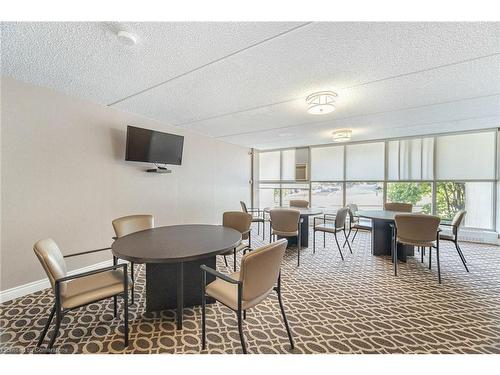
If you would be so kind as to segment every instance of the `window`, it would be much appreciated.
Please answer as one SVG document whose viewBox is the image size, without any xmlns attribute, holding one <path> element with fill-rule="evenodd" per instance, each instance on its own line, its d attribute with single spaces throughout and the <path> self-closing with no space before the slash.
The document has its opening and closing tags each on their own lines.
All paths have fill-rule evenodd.
<svg viewBox="0 0 500 375">
<path fill-rule="evenodd" d="M 415 183 L 417 182 L 391 182 L 387 184 L 387 202 L 409 203 L 413 205 L 413 212 L 420 212 L 428 214 L 432 214 L 432 184 L 429 182 Z"/>
<path fill-rule="evenodd" d="M 281 189 L 282 205 L 289 205 L 290 200 L 295 200 L 296 199 L 309 201 L 309 184 L 283 184 Z"/>
<path fill-rule="evenodd" d="M 371 210 L 372 209 L 383 209 L 383 182 L 347 182 L 346 185 L 346 204 L 354 203 L 358 205 L 359 209 Z"/>
<path fill-rule="evenodd" d="M 388 180 L 429 180 L 433 178 L 433 154 L 434 142 L 433 138 L 417 138 L 413 139 L 388 141 Z"/>
<path fill-rule="evenodd" d="M 495 132 L 483 132 L 481 133 L 473 133 L 445 136 L 441 136 L 437 138 L 436 171 L 438 180 L 457 180 L 464 179 L 468 180 L 495 179 Z"/>
<path fill-rule="evenodd" d="M 384 180 L 384 142 L 372 142 L 374 143 L 355 144 L 346 146 L 346 180 L 355 181 L 380 180 Z"/>
<path fill-rule="evenodd" d="M 271 152 L 261 152 L 259 155 L 259 179 L 262 181 L 268 180 L 269 181 L 276 181 L 280 180 L 280 151 L 275 151 Z"/>
<path fill-rule="evenodd" d="M 279 184 L 263 184 L 261 183 L 259 187 L 259 199 L 258 206 L 261 208 L 276 206 L 280 205 L 280 193 L 281 189 Z"/>
<path fill-rule="evenodd" d="M 451 181 L 447 182 L 437 182 L 436 203 L 436 214 L 445 220 L 451 220 L 456 212 L 461 209 L 465 209 L 467 212 L 464 225 L 468 227 L 492 229 L 493 225 L 493 195 L 494 183 L 490 182 L 461 182 Z"/>
<path fill-rule="evenodd" d="M 331 146 L 329 147 L 311 148 L 311 181 L 342 181 L 344 178 L 344 146 Z"/>
<path fill-rule="evenodd" d="M 323 183 L 317 182 L 311 184 L 311 206 L 319 207 L 324 208 L 335 211 L 343 206 L 343 184 L 336 182 L 331 182 Z"/>
<path fill-rule="evenodd" d="M 295 180 L 295 169 L 296 161 L 295 148 L 290 150 L 283 150 L 281 154 L 281 163 L 282 167 L 281 180 L 288 181 Z"/>
</svg>

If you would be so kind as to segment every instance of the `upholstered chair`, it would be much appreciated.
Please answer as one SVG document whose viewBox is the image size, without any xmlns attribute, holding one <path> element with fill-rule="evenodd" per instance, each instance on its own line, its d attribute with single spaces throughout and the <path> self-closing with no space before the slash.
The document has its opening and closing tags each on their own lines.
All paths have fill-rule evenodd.
<svg viewBox="0 0 500 375">
<path fill-rule="evenodd" d="M 391 247 L 392 259 L 394 266 L 394 273 L 397 277 L 397 244 L 417 246 L 422 248 L 421 254 L 423 262 L 423 256 L 425 248 L 429 247 L 429 269 L 431 269 L 432 255 L 432 248 L 436 248 L 436 253 L 438 273 L 438 280 L 441 284 L 441 276 L 439 250 L 439 231 L 440 218 L 437 216 L 421 214 L 399 214 L 395 215 L 395 225 L 393 225 L 393 244 Z"/>
<path fill-rule="evenodd" d="M 351 244 L 353 242 L 359 230 L 371 232 L 372 228 L 371 220 L 365 219 L 361 219 L 355 215 L 356 211 L 353 211 L 350 206 L 357 206 L 355 205 L 348 205 L 349 225 L 349 230 L 347 236 L 348 239 L 352 231 L 355 231 L 353 236 L 351 240 Z M 347 242 L 347 238 L 343 245 L 344 248 Z"/>
<path fill-rule="evenodd" d="M 257 223 L 257 234 L 260 234 L 260 224 L 262 223 L 263 240 L 264 238 L 265 240 L 265 215 L 264 211 L 257 208 L 248 208 L 245 203 L 246 202 L 240 201 L 240 204 L 243 212 L 248 213 L 252 215 L 252 223 Z"/>
<path fill-rule="evenodd" d="M 315 253 L 315 244 L 316 232 L 319 231 L 324 233 L 329 233 L 333 234 L 340 254 L 342 261 L 344 258 L 338 241 L 337 234 L 339 232 L 344 232 L 345 242 L 349 248 L 350 253 L 352 253 L 352 249 L 348 240 L 348 236 L 346 232 L 346 219 L 349 209 L 345 207 L 340 209 L 339 209 L 335 215 L 325 215 L 322 217 L 314 217 L 313 222 L 313 253 Z M 326 246 L 325 239 L 323 244 L 324 248 Z"/>
<path fill-rule="evenodd" d="M 297 237 L 297 266 L 300 266 L 301 237 L 300 223 L 301 221 L 299 211 L 294 209 L 284 209 L 281 208 L 277 209 L 272 209 L 269 211 L 270 217 L 270 243 L 279 236 L 280 237 Z"/>
<path fill-rule="evenodd" d="M 305 200 L 290 200 L 289 205 L 291 207 L 308 208 L 309 206 L 309 202 Z"/>
<path fill-rule="evenodd" d="M 112 239 L 116 239 L 127 235 L 133 233 L 140 231 L 154 228 L 154 217 L 151 215 L 131 215 L 129 216 L 121 217 L 116 219 L 112 221 L 112 225 L 114 229 L 116 236 Z M 135 280 L 134 263 L 130 261 L 130 270 L 132 281 L 132 289 L 131 304 L 134 304 L 134 284 Z M 117 259 L 113 257 L 114 264 L 117 264 Z"/>
<path fill-rule="evenodd" d="M 251 230 L 252 216 L 248 213 L 237 211 L 229 211 L 223 213 L 223 226 L 231 228 L 236 230 L 240 232 L 243 240 L 248 240 L 248 244 L 242 243 L 235 248 L 231 249 L 227 252 L 223 254 L 226 267 L 228 267 L 226 256 L 233 254 L 233 268 L 236 272 L 236 256 L 239 251 L 243 251 L 245 252 L 251 248 Z"/>
<path fill-rule="evenodd" d="M 459 228 L 466 214 L 466 211 L 462 209 L 457 212 L 452 219 L 451 223 L 446 223 L 442 222 L 440 225 L 444 226 L 451 227 L 452 231 L 451 233 L 446 233 L 440 232 L 440 239 L 443 240 L 450 241 L 454 243 L 458 254 L 467 272 L 470 272 L 467 266 L 467 262 L 463 253 L 458 243 L 458 234 Z"/>
<path fill-rule="evenodd" d="M 116 318 L 117 313 L 116 306 L 116 296 L 122 297 L 124 302 L 124 346 L 128 347 L 128 291 L 133 283 L 127 274 L 127 263 L 119 264 L 74 275 L 68 276 L 65 260 L 66 258 L 109 250 L 109 248 L 94 250 L 63 256 L 56 242 L 49 238 L 37 241 L 33 249 L 49 279 L 54 297 L 54 305 L 51 310 L 49 317 L 37 343 L 37 347 L 41 346 L 55 314 L 56 318 L 54 330 L 48 346 L 49 351 L 53 346 L 58 334 L 63 316 L 69 311 L 111 297 L 115 297 L 114 313 Z"/>
<path fill-rule="evenodd" d="M 236 312 L 240 339 L 243 353 L 247 353 L 243 332 L 242 321 L 246 315 L 246 310 L 253 308 L 265 300 L 272 292 L 276 291 L 281 312 L 292 350 L 295 347 L 284 309 L 281 294 L 281 284 L 280 267 L 287 244 L 287 239 L 282 239 L 275 242 L 245 254 L 241 260 L 240 271 L 229 275 L 223 274 L 205 265 L 201 265 L 203 290 L 202 297 L 202 351 L 206 346 L 206 298 L 211 297 Z M 216 276 L 216 280 L 206 285 L 206 273 Z"/>
<path fill-rule="evenodd" d="M 390 203 L 388 202 L 384 204 L 384 210 L 389 211 L 401 212 L 410 213 L 412 212 L 413 205 L 412 204 L 402 203 Z"/>
</svg>

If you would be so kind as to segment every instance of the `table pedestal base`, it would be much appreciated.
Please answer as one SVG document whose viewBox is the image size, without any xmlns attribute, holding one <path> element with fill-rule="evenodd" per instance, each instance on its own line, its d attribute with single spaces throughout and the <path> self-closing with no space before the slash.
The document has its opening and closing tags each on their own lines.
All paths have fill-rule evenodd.
<svg viewBox="0 0 500 375">
<path fill-rule="evenodd" d="M 146 312 L 177 308 L 177 281 L 178 263 L 148 263 L 146 266 Z M 183 301 L 182 306 L 187 307 L 201 305 L 201 284 L 202 280 L 200 266 L 204 264 L 212 268 L 216 269 L 216 257 L 211 257 L 200 260 L 183 263 L 183 289 Z M 215 280 L 214 276 L 207 273 L 207 284 Z M 215 302 L 212 298 L 207 298 L 207 303 Z"/>
<path fill-rule="evenodd" d="M 372 254 L 377 256 L 382 255 L 391 255 L 392 231 L 388 221 L 374 219 L 372 222 Z M 414 246 L 408 245 L 398 244 L 397 248 L 398 254 L 398 259 L 406 263 L 406 256 L 414 256 Z"/>
</svg>

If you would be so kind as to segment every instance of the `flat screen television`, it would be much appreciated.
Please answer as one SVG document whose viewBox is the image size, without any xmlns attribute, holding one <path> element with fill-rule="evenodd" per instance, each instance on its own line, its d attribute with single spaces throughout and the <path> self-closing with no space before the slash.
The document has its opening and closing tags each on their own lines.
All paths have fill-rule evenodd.
<svg viewBox="0 0 500 375">
<path fill-rule="evenodd" d="M 127 126 L 126 161 L 146 162 L 164 164 L 181 165 L 182 159 L 184 137 L 177 135 L 131 126 Z"/>
</svg>

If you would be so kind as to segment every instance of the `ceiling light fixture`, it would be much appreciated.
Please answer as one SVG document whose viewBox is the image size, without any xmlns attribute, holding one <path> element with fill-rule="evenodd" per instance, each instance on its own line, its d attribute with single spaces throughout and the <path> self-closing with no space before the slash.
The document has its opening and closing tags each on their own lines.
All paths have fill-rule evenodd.
<svg viewBox="0 0 500 375">
<path fill-rule="evenodd" d="M 331 91 L 321 91 L 314 93 L 310 94 L 306 99 L 308 106 L 307 112 L 311 114 L 319 115 L 331 113 L 336 110 L 334 105 L 337 94 Z"/>
<path fill-rule="evenodd" d="M 340 129 L 342 130 L 337 130 L 332 133 L 334 143 L 335 142 L 346 142 L 350 140 L 351 138 L 352 130 L 348 129 Z"/>
<path fill-rule="evenodd" d="M 132 33 L 127 31 L 122 30 L 117 32 L 117 37 L 118 39 L 122 44 L 131 46 L 136 45 L 138 40 L 136 35 Z"/>
</svg>

